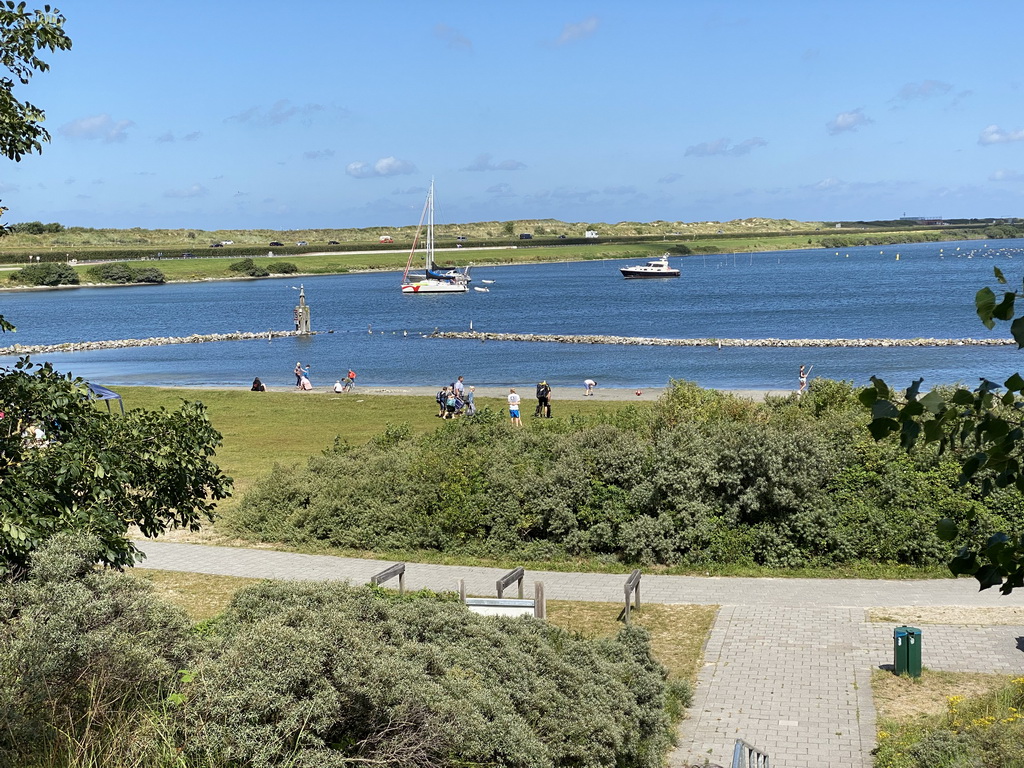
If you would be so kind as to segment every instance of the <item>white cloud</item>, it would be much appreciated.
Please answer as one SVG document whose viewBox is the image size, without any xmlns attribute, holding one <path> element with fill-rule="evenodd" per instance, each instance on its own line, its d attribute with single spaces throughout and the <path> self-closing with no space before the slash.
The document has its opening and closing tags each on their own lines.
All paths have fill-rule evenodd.
<svg viewBox="0 0 1024 768">
<path fill-rule="evenodd" d="M 990 181 L 1001 181 L 1018 182 L 1024 180 L 1024 173 L 1006 169 L 999 169 L 995 171 L 988 177 Z"/>
<path fill-rule="evenodd" d="M 309 117 L 324 110 L 325 106 L 314 103 L 310 103 L 303 105 L 292 105 L 288 99 L 282 99 L 275 102 L 268 108 L 253 106 L 235 115 L 230 116 L 226 120 L 257 125 L 268 125 L 275 126 L 286 122 L 295 117 Z"/>
<path fill-rule="evenodd" d="M 854 131 L 865 125 L 874 122 L 864 114 L 861 107 L 854 110 L 837 114 L 835 118 L 827 123 L 826 126 L 829 134 L 834 135 L 849 131 Z"/>
<path fill-rule="evenodd" d="M 461 170 L 466 171 L 514 171 L 526 168 L 525 164 L 516 160 L 505 160 L 498 163 L 491 162 L 492 155 L 485 153 L 477 156 L 474 161 Z"/>
<path fill-rule="evenodd" d="M 897 99 L 903 101 L 909 101 L 943 95 L 949 92 L 953 87 L 949 84 L 941 81 L 931 80 L 926 80 L 919 83 L 908 83 L 903 86 L 897 94 Z"/>
<path fill-rule="evenodd" d="M 105 113 L 80 119 L 63 125 L 59 130 L 60 134 L 73 139 L 98 140 L 108 143 L 119 143 L 128 139 L 127 130 L 136 124 L 130 120 L 115 121 L 109 114 Z"/>
<path fill-rule="evenodd" d="M 404 175 L 415 173 L 417 169 L 413 163 L 390 156 L 378 160 L 371 166 L 367 163 L 360 161 L 351 162 L 346 168 L 346 174 L 356 178 L 368 178 Z"/>
<path fill-rule="evenodd" d="M 726 156 L 739 156 L 748 154 L 755 148 L 766 146 L 767 142 L 759 137 L 752 137 L 734 145 L 730 144 L 729 138 L 722 138 L 709 142 L 705 142 L 687 147 L 685 153 L 686 157 L 691 155 L 701 157 L 721 155 Z"/>
<path fill-rule="evenodd" d="M 317 160 L 330 158 L 334 156 L 334 151 L 330 149 L 325 149 L 321 150 L 311 150 L 303 153 L 303 158 L 309 160 Z"/>
<path fill-rule="evenodd" d="M 979 137 L 978 143 L 984 145 L 1024 141 L 1024 130 L 1007 131 L 1000 128 L 996 125 L 988 125 L 981 133 Z"/>
<path fill-rule="evenodd" d="M 592 16 L 580 22 L 566 24 L 557 40 L 553 44 L 556 46 L 561 46 L 591 37 L 596 33 L 599 25 L 599 20 L 596 16 Z"/>
<path fill-rule="evenodd" d="M 473 51 L 472 41 L 465 37 L 457 30 L 444 24 L 437 24 L 434 28 L 434 36 L 445 42 L 448 48 L 459 50 Z"/>
<path fill-rule="evenodd" d="M 164 197 L 173 198 L 193 198 L 202 197 L 207 194 L 207 189 L 200 184 L 194 184 L 186 188 L 182 189 L 169 190 L 164 193 Z"/>
<path fill-rule="evenodd" d="M 504 183 L 500 183 L 490 187 L 486 191 L 487 193 L 501 197 L 509 197 L 514 196 L 511 185 Z"/>
</svg>

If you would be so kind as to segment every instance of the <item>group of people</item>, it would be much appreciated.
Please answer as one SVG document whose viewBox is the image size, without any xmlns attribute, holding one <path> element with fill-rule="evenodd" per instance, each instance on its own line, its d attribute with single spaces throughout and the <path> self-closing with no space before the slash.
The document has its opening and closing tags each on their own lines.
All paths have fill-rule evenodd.
<svg viewBox="0 0 1024 768">
<path fill-rule="evenodd" d="M 296 388 L 301 391 L 312 391 L 313 387 L 310 380 L 309 375 L 310 365 L 303 366 L 301 362 L 297 362 L 293 371 L 296 378 Z M 356 378 L 356 373 L 349 368 L 346 378 L 337 380 L 334 386 L 334 391 L 338 393 L 349 391 L 354 383 Z M 260 378 L 256 376 L 251 386 L 251 391 L 258 392 L 263 392 L 267 391 L 266 385 L 262 382 Z"/>
<path fill-rule="evenodd" d="M 467 388 L 464 382 L 464 377 L 460 375 L 455 382 L 442 387 L 438 392 L 435 399 L 439 407 L 438 417 L 445 419 L 453 419 L 458 416 L 475 416 L 476 412 L 475 401 L 475 387 L 471 385 Z"/>
</svg>

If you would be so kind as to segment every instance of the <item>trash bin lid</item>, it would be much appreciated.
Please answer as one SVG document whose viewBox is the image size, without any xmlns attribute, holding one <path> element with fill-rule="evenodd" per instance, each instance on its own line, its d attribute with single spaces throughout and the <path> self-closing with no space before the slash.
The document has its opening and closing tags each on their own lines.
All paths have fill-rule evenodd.
<svg viewBox="0 0 1024 768">
<path fill-rule="evenodd" d="M 908 635 L 908 631 L 910 628 L 906 626 L 901 626 L 894 629 L 893 634 L 894 639 L 897 639 L 905 637 Z"/>
</svg>

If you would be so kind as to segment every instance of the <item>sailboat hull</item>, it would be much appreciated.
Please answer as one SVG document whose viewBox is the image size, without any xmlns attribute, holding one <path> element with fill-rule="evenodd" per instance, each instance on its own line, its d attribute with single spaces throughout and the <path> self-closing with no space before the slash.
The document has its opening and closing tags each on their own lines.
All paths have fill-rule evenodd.
<svg viewBox="0 0 1024 768">
<path fill-rule="evenodd" d="M 457 283 L 452 281 L 427 279 L 422 281 L 402 284 L 400 289 L 404 293 L 451 293 L 455 292 L 464 293 L 469 289 L 465 283 Z"/>
</svg>

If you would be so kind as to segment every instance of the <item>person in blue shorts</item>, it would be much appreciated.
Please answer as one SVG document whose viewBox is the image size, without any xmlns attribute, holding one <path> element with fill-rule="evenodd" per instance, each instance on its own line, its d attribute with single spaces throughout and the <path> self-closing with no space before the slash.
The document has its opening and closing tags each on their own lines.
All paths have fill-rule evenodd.
<svg viewBox="0 0 1024 768">
<path fill-rule="evenodd" d="M 520 397 L 514 388 L 510 388 L 509 394 L 507 398 L 510 420 L 513 425 L 522 426 L 520 415 Z"/>
</svg>

